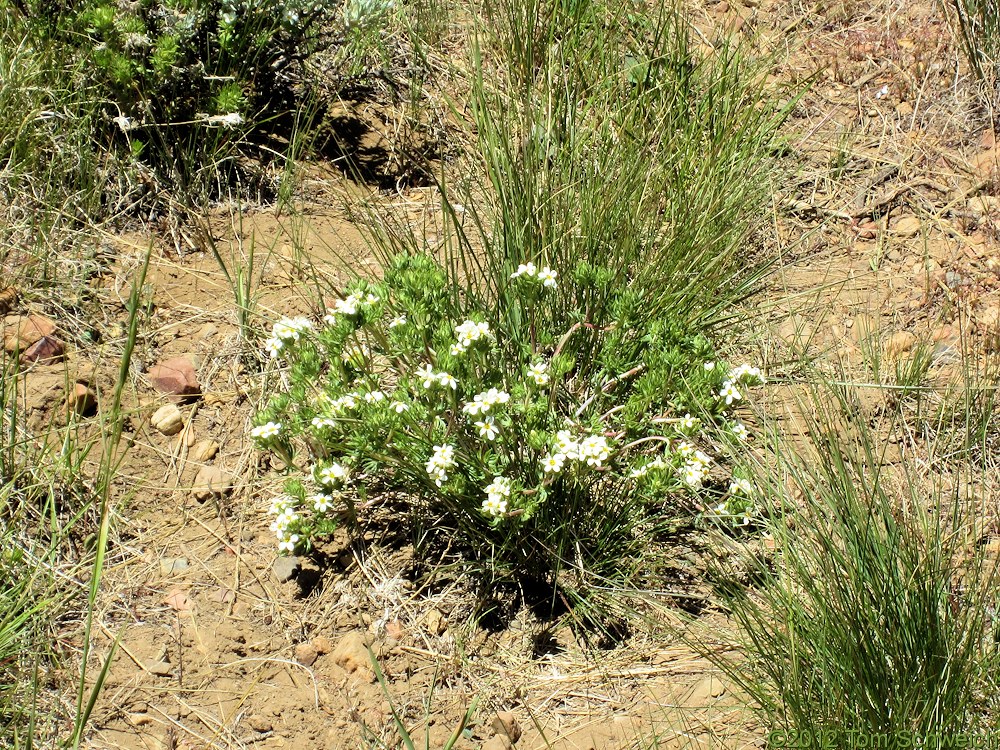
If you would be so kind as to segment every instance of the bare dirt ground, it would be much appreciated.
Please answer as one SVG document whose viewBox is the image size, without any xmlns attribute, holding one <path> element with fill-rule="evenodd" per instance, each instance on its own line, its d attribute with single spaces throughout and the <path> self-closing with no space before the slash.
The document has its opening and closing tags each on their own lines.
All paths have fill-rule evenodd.
<svg viewBox="0 0 1000 750">
<path fill-rule="evenodd" d="M 422 747 L 443 748 L 469 708 L 476 711 L 455 747 L 504 749 L 508 730 L 517 748 L 744 747 L 762 747 L 765 741 L 735 692 L 676 636 L 664 635 L 682 619 L 665 605 L 655 608 L 660 626 L 596 648 L 568 627 L 539 620 L 511 594 L 506 621 L 493 630 L 474 624 L 474 594 L 458 576 L 417 588 L 411 546 L 333 538 L 317 560 L 278 561 L 265 510 L 278 482 L 246 439 L 251 416 L 267 385 L 248 361 L 231 292 L 213 254 L 195 249 L 180 255 L 153 236 L 109 238 L 118 260 L 92 284 L 108 313 L 101 342 L 71 349 L 66 363 L 33 366 L 27 375 L 28 401 L 40 425 L 48 419 L 69 371 L 99 398 L 110 389 L 123 340 L 124 298 L 148 246 L 154 246 L 144 297 L 150 315 L 137 347 L 132 391 L 126 395 L 128 456 L 118 475 L 115 538 L 98 613 L 93 664 L 100 664 L 119 639 L 86 746 L 97 749 L 344 748 L 399 746 L 391 705 Z M 925 379 L 941 400 L 966 366 L 995 348 L 1000 320 L 997 175 L 1000 148 L 939 7 L 921 3 L 788 2 L 749 0 L 708 4 L 702 10 L 706 46 L 719 26 L 759 35 L 763 42 L 785 47 L 774 72 L 782 81 L 814 79 L 788 125 L 788 156 L 798 166 L 796 184 L 783 186 L 773 214 L 779 259 L 769 292 L 755 300 L 773 331 L 759 346 L 778 398 L 805 358 L 818 358 L 864 382 L 891 384 L 917 355 L 930 357 Z M 340 259 L 363 265 L 368 255 L 361 236 L 332 197 L 360 189 L 338 174 L 326 175 L 297 218 L 267 210 L 245 214 L 239 227 L 223 207 L 211 219 L 221 256 L 245 258 L 252 242 L 255 249 L 255 303 L 264 318 L 308 311 L 308 263 L 335 277 Z M 151 424 L 153 413 L 171 401 L 150 384 L 149 368 L 177 357 L 191 362 L 201 395 L 178 405 L 184 429 L 168 436 Z M 385 198 L 419 206 L 428 194 L 416 187 Z M 367 649 L 377 656 L 387 687 L 375 680 Z M 700 621 L 709 631 L 725 621 L 708 610 Z M 884 389 L 872 389 L 873 410 L 887 397 Z M 695 581 L 685 592 L 705 593 Z M 52 311 L 21 306 L 20 313 Z M 306 258 L 290 250 L 303 244 Z"/>
</svg>

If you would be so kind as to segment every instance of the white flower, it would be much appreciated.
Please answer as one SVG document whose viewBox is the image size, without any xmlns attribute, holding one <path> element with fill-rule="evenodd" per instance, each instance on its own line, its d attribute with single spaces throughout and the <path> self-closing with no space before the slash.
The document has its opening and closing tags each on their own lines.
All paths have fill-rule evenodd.
<svg viewBox="0 0 1000 750">
<path fill-rule="evenodd" d="M 683 482 L 693 489 L 700 489 L 705 473 L 705 469 L 702 465 L 695 463 L 687 463 L 681 470 L 681 477 Z"/>
<path fill-rule="evenodd" d="M 684 417 L 678 421 L 678 428 L 683 432 L 691 432 L 695 430 L 699 424 L 699 420 L 693 417 L 687 412 Z"/>
<path fill-rule="evenodd" d="M 299 341 L 300 335 L 312 329 L 312 324 L 307 318 L 301 317 L 295 318 L 283 318 L 274 324 L 272 331 L 272 336 L 282 341 Z"/>
<path fill-rule="evenodd" d="M 407 317 L 404 315 L 400 315 L 391 320 L 388 325 L 389 329 L 395 328 L 407 324 Z"/>
<path fill-rule="evenodd" d="M 509 393 L 491 387 L 484 395 L 484 402 L 491 406 L 499 404 L 502 405 L 508 403 L 510 398 Z"/>
<path fill-rule="evenodd" d="M 378 390 L 374 390 L 363 394 L 364 402 L 371 404 L 379 402 L 385 399 L 385 395 L 382 391 Z"/>
<path fill-rule="evenodd" d="M 747 479 L 734 477 L 729 486 L 729 494 L 737 494 L 750 495 L 753 491 L 753 486 Z"/>
<path fill-rule="evenodd" d="M 467 346 L 479 340 L 490 336 L 491 332 L 488 324 L 484 322 L 478 323 L 471 320 L 467 320 L 455 328 L 455 334 L 460 344 Z"/>
<path fill-rule="evenodd" d="M 439 488 L 448 479 L 447 470 L 453 468 L 456 464 L 454 457 L 454 447 L 449 445 L 434 446 L 432 457 L 426 462 L 426 471 Z"/>
<path fill-rule="evenodd" d="M 734 436 L 741 442 L 746 442 L 749 437 L 749 431 L 745 424 L 739 421 L 735 421 L 731 426 L 731 430 Z"/>
<path fill-rule="evenodd" d="M 700 450 L 696 450 L 688 459 L 689 463 L 706 468 L 711 464 L 712 460 L 709 456 Z"/>
<path fill-rule="evenodd" d="M 639 478 L 643 477 L 648 473 L 649 469 L 648 463 L 631 470 L 630 474 L 630 478 Z"/>
<path fill-rule="evenodd" d="M 605 437 L 591 435 L 579 443 L 579 454 L 580 460 L 585 460 L 589 466 L 599 467 L 609 458 L 609 448 Z"/>
<path fill-rule="evenodd" d="M 319 469 L 316 473 L 317 481 L 321 484 L 328 487 L 335 487 L 342 483 L 347 483 L 349 479 L 349 473 L 346 467 L 338 463 L 333 463 Z"/>
<path fill-rule="evenodd" d="M 275 336 L 272 336 L 265 341 L 264 348 L 269 353 L 272 358 L 277 358 L 283 347 L 283 341 Z"/>
<path fill-rule="evenodd" d="M 557 284 L 556 278 L 558 273 L 546 266 L 539 271 L 537 275 L 538 280 L 542 282 L 543 287 L 548 288 L 555 288 Z"/>
<path fill-rule="evenodd" d="M 325 513 L 332 507 L 333 499 L 331 495 L 319 493 L 310 497 L 314 510 L 318 513 Z"/>
<path fill-rule="evenodd" d="M 490 497 L 482 503 L 482 512 L 486 515 L 494 517 L 498 517 L 506 513 L 508 501 L 504 499 Z"/>
<path fill-rule="evenodd" d="M 567 459 L 566 455 L 558 452 L 542 458 L 542 465 L 544 473 L 557 473 L 561 471 Z"/>
<path fill-rule="evenodd" d="M 269 512 L 272 515 L 281 515 L 293 508 L 296 502 L 295 498 L 288 496 L 278 496 L 272 500 Z"/>
<path fill-rule="evenodd" d="M 336 301 L 332 310 L 333 313 L 351 316 L 357 315 L 358 307 L 361 302 L 361 297 L 359 293 L 352 293 L 342 300 Z"/>
<path fill-rule="evenodd" d="M 449 387 L 453 390 L 457 389 L 457 381 L 453 376 L 446 372 L 441 372 L 437 374 L 437 382 L 443 387 Z"/>
<path fill-rule="evenodd" d="M 512 484 L 511 479 L 499 476 L 494 478 L 493 482 L 484 489 L 488 496 L 488 500 L 500 500 L 507 498 L 511 495 Z"/>
<path fill-rule="evenodd" d="M 719 394 L 719 398 L 725 401 L 726 405 L 731 405 L 734 401 L 738 401 L 742 399 L 742 395 L 733 382 L 727 379 L 723 384 L 722 389 Z"/>
<path fill-rule="evenodd" d="M 464 353 L 466 351 L 466 347 L 459 343 L 455 343 L 450 346 L 450 354 L 453 356 L 457 356 Z"/>
<path fill-rule="evenodd" d="M 463 406 L 463 413 L 472 416 L 476 416 L 482 413 L 488 412 L 490 406 L 483 401 L 482 398 L 483 394 L 477 394 L 472 402 L 466 402 Z"/>
<path fill-rule="evenodd" d="M 576 460 L 580 459 L 580 445 L 572 436 L 569 430 L 562 430 L 557 432 L 555 446 L 557 452 L 565 455 L 567 459 Z"/>
<path fill-rule="evenodd" d="M 338 411 L 342 411 L 355 408 L 357 404 L 356 400 L 358 395 L 357 393 L 349 393 L 339 398 L 332 402 L 332 407 Z"/>
<path fill-rule="evenodd" d="M 279 552 L 294 552 L 300 538 L 298 534 L 291 534 L 279 540 L 278 549 L 279 547 Z"/>
<path fill-rule="evenodd" d="M 675 449 L 677 453 L 686 458 L 694 454 L 695 450 L 694 446 L 690 442 L 682 441 L 677 444 Z"/>
<path fill-rule="evenodd" d="M 728 380 L 733 383 L 740 382 L 749 385 L 755 385 L 762 384 L 766 381 L 760 368 L 751 366 L 747 364 L 743 364 L 729 372 L 727 376 Z"/>
<path fill-rule="evenodd" d="M 380 301 L 379 297 L 371 293 L 368 293 L 365 298 L 365 304 L 372 305 Z"/>
<path fill-rule="evenodd" d="M 499 429 L 496 425 L 493 417 L 485 417 L 483 421 L 476 422 L 475 425 L 479 430 L 480 437 L 485 437 L 488 441 L 492 441 L 499 435 Z"/>
<path fill-rule="evenodd" d="M 418 379 L 422 380 L 424 389 L 429 389 L 439 381 L 431 365 L 426 364 L 416 370 Z"/>
<path fill-rule="evenodd" d="M 547 365 L 543 362 L 539 362 L 532 365 L 528 369 L 528 375 L 533 381 L 535 385 L 540 386 L 548 385 L 550 381 L 550 377 L 547 371 Z"/>
<path fill-rule="evenodd" d="M 269 421 L 263 425 L 258 426 L 251 429 L 250 434 L 252 438 L 265 440 L 277 436 L 280 432 L 282 427 L 281 423 Z"/>
<path fill-rule="evenodd" d="M 241 114 L 236 112 L 210 118 L 225 128 L 231 129 L 243 124 L 244 120 Z"/>
<path fill-rule="evenodd" d="M 390 408 L 398 414 L 401 414 L 405 412 L 410 408 L 408 404 L 404 402 L 396 400 L 391 403 Z"/>
<path fill-rule="evenodd" d="M 703 369 L 708 372 L 713 371 L 717 364 L 713 361 L 708 361 L 703 364 Z"/>
<path fill-rule="evenodd" d="M 331 428 L 335 427 L 337 423 L 335 419 L 328 417 L 314 417 L 311 422 L 314 429 L 321 430 L 327 428 Z"/>
<path fill-rule="evenodd" d="M 515 272 L 511 276 L 512 279 L 517 278 L 523 275 L 530 277 L 535 277 L 537 271 L 536 267 L 531 261 L 526 264 L 520 264 Z"/>
</svg>

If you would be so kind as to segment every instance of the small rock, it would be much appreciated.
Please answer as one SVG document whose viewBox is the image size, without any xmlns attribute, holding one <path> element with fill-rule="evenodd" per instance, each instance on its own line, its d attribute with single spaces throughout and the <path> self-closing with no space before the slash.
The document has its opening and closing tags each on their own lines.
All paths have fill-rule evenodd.
<svg viewBox="0 0 1000 750">
<path fill-rule="evenodd" d="M 175 435 L 183 428 L 184 422 L 182 414 L 179 408 L 173 404 L 168 404 L 159 408 L 151 417 L 151 425 L 160 432 L 165 435 Z"/>
<path fill-rule="evenodd" d="M 192 489 L 192 494 L 197 501 L 204 502 L 215 497 L 220 497 L 228 494 L 232 489 L 232 478 L 229 473 L 216 466 L 202 466 L 195 479 Z"/>
<path fill-rule="evenodd" d="M 189 460 L 196 463 L 203 463 L 212 459 L 217 455 L 220 447 L 218 442 L 210 439 L 204 439 L 197 442 L 190 450 L 188 456 Z"/>
<path fill-rule="evenodd" d="M 19 350 L 23 351 L 44 337 L 52 337 L 56 330 L 56 324 L 44 316 L 36 315 L 26 316 L 8 316 L 4 321 L 4 348 L 9 353 Z"/>
<path fill-rule="evenodd" d="M 164 361 L 155 365 L 148 371 L 147 376 L 155 389 L 170 396 L 179 401 L 186 401 L 198 396 L 201 390 L 193 364 L 188 357 L 179 357 Z"/>
<path fill-rule="evenodd" d="M 51 336 L 44 336 L 24 350 L 20 357 L 20 361 L 22 365 L 29 364 L 37 362 L 42 363 L 56 363 L 64 360 L 64 347 L 61 341 Z"/>
<path fill-rule="evenodd" d="M 173 668 L 170 663 L 162 660 L 148 661 L 145 666 L 149 672 L 157 676 L 166 677 L 172 676 L 173 672 Z"/>
<path fill-rule="evenodd" d="M 16 307 L 19 297 L 19 293 L 17 289 L 11 286 L 0 290 L 0 315 L 5 315 Z"/>
<path fill-rule="evenodd" d="M 301 565 L 299 558 L 295 556 L 281 556 L 276 559 L 272 566 L 272 572 L 277 580 L 282 584 L 292 579 L 300 569 Z"/>
<path fill-rule="evenodd" d="M 189 565 L 187 558 L 179 557 L 181 558 L 164 558 L 159 561 L 159 567 L 161 575 L 165 577 L 176 573 L 180 573 L 188 569 Z"/>
<path fill-rule="evenodd" d="M 297 662 L 302 665 L 308 667 L 312 666 L 316 661 L 319 655 L 318 651 L 314 644 L 310 643 L 300 643 L 295 648 L 294 653 L 294 657 Z"/>
<path fill-rule="evenodd" d="M 893 230 L 896 234 L 902 237 L 912 237 L 919 233 L 922 225 L 920 219 L 914 216 L 904 216 L 895 223 Z"/>
<path fill-rule="evenodd" d="M 146 713 L 131 713 L 126 716 L 128 716 L 128 720 L 134 727 L 141 727 L 152 723 L 152 718 Z"/>
<path fill-rule="evenodd" d="M 97 407 L 97 395 L 93 390 L 83 383 L 77 382 L 70 387 L 66 397 L 66 406 L 68 410 L 82 416 L 89 416 L 95 412 Z"/>
<path fill-rule="evenodd" d="M 516 743 L 521 737 L 522 731 L 513 713 L 504 711 L 498 712 L 491 723 L 491 727 L 495 734 L 509 739 L 511 743 Z"/>
<path fill-rule="evenodd" d="M 703 706 L 710 702 L 712 699 L 721 697 L 726 691 L 725 685 L 718 677 L 710 675 L 701 680 L 693 689 L 688 699 L 688 705 L 693 706 Z"/>
<path fill-rule="evenodd" d="M 886 343 L 886 355 L 889 357 L 897 357 L 912 350 L 918 340 L 916 335 L 908 331 L 900 331 L 893 334 Z"/>
<path fill-rule="evenodd" d="M 248 719 L 248 725 L 255 731 L 259 733 L 267 733 L 273 731 L 273 726 L 271 722 L 264 717 L 259 715 L 251 715 Z"/>
<path fill-rule="evenodd" d="M 968 286 L 970 282 L 969 279 L 954 271 L 947 271 L 944 278 L 946 286 L 953 290 L 963 286 Z"/>
<path fill-rule="evenodd" d="M 511 750 L 513 746 L 509 739 L 501 735 L 497 735 L 483 743 L 481 750 Z"/>
<path fill-rule="evenodd" d="M 332 662 L 352 674 L 360 671 L 365 672 L 371 672 L 371 663 L 365 639 L 362 633 L 357 631 L 352 631 L 341 638 L 337 645 L 331 653 Z"/>
<path fill-rule="evenodd" d="M 425 615 L 422 622 L 427 631 L 432 635 L 441 635 L 446 631 L 448 622 L 446 617 L 436 608 L 432 608 Z"/>
<path fill-rule="evenodd" d="M 319 636 L 313 639 L 312 643 L 314 647 L 319 655 L 324 655 L 332 652 L 334 647 L 330 639 L 325 636 Z"/>
<path fill-rule="evenodd" d="M 910 103 L 905 101 L 901 101 L 895 108 L 897 113 L 900 117 L 910 117 L 913 113 L 913 107 Z"/>
<path fill-rule="evenodd" d="M 992 330 L 1000 329 L 1000 303 L 993 303 L 982 308 L 976 312 L 975 317 L 977 323 L 982 327 Z"/>
</svg>

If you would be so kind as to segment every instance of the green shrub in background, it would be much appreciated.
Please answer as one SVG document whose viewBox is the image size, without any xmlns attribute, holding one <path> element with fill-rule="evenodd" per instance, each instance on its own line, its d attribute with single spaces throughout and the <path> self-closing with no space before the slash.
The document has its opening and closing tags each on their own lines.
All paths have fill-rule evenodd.
<svg viewBox="0 0 1000 750">
<path fill-rule="evenodd" d="M 992 110 L 999 104 L 996 100 L 997 66 L 1000 61 L 1000 3 L 995 0 L 951 0 L 950 4 L 954 10 L 957 21 L 957 30 L 962 46 L 973 72 L 980 81 L 993 89 L 989 103 Z"/>
<path fill-rule="evenodd" d="M 262 153 L 251 149 L 246 136 L 266 124 L 276 125 L 300 104 L 303 61 L 311 54 L 337 41 L 333 34 L 344 27 L 341 4 L 323 0 L 144 0 L 132 3 L 92 0 L 74 3 L 49 2 L 42 0 L 4 1 L 3 13 L 21 13 L 30 45 L 45 45 L 75 63 L 75 85 L 86 90 L 103 108 L 103 117 L 95 123 L 93 135 L 119 157 L 140 164 L 138 178 L 156 188 L 174 190 L 194 200 L 218 194 L 236 173 L 240 156 Z"/>
</svg>

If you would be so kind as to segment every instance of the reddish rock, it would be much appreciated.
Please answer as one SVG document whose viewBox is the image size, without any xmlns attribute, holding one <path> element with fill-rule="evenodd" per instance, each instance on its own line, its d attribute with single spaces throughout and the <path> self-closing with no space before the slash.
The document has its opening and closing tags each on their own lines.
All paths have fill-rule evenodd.
<svg viewBox="0 0 1000 750">
<path fill-rule="evenodd" d="M 55 333 L 56 327 L 55 323 L 43 316 L 37 315 L 27 316 L 8 316 L 4 321 L 4 349 L 10 353 L 19 350 L 23 351 L 40 340 L 44 337 L 51 337 Z"/>
<path fill-rule="evenodd" d="M 181 401 L 194 399 L 202 392 L 192 363 L 186 356 L 162 361 L 148 370 L 147 376 L 155 389 Z"/>
<path fill-rule="evenodd" d="M 42 363 L 56 363 L 62 361 L 64 357 L 65 348 L 61 341 L 51 336 L 44 336 L 21 353 L 20 360 L 21 364 Z"/>
</svg>

